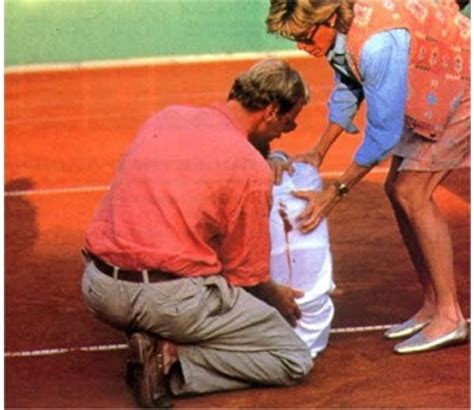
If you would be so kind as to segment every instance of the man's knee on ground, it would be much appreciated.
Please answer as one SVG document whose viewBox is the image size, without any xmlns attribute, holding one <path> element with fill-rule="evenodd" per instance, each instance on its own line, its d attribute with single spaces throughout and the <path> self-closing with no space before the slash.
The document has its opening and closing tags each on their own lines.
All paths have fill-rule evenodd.
<svg viewBox="0 0 474 410">
<path fill-rule="evenodd" d="M 299 355 L 295 358 L 281 358 L 284 376 L 279 384 L 284 385 L 293 385 L 301 381 L 304 377 L 308 375 L 311 370 L 313 366 L 313 360 L 310 353 L 309 349 L 304 349 L 297 354 Z"/>
</svg>

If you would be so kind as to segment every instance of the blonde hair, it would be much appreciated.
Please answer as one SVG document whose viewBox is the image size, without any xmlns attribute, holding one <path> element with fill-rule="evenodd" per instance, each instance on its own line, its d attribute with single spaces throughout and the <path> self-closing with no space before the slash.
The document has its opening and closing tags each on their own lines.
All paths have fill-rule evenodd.
<svg viewBox="0 0 474 410">
<path fill-rule="evenodd" d="M 228 100 L 237 100 L 247 110 L 252 112 L 260 110 L 270 105 L 275 105 L 278 109 L 279 114 L 284 114 L 289 111 L 300 101 L 307 103 L 310 97 L 309 89 L 305 82 L 297 71 L 290 66 L 287 62 L 277 59 L 264 59 L 255 64 L 248 70 L 235 79 L 234 83 L 229 93 Z"/>
<path fill-rule="evenodd" d="M 341 32 L 347 32 L 354 16 L 353 7 L 355 0 L 270 0 L 270 7 L 266 23 L 268 32 L 277 34 L 293 40 L 307 31 L 316 24 L 321 24 L 328 20 L 335 12 L 337 16 L 336 25 L 336 29 Z"/>
</svg>

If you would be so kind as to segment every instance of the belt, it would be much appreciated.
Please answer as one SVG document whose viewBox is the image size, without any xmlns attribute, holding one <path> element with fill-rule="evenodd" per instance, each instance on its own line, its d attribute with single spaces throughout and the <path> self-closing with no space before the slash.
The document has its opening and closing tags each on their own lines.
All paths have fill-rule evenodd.
<svg viewBox="0 0 474 410">
<path fill-rule="evenodd" d="M 153 283 L 166 281 L 183 278 L 182 277 L 173 273 L 155 269 L 151 270 L 129 270 L 123 269 L 110 265 L 95 255 L 83 249 L 83 254 L 93 262 L 97 269 L 106 275 L 116 279 L 126 281 L 138 283 Z"/>
</svg>

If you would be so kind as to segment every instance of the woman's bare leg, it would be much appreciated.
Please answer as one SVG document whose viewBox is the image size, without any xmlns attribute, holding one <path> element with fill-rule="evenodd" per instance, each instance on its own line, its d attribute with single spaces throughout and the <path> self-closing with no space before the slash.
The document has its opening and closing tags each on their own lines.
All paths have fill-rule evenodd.
<svg viewBox="0 0 474 410">
<path fill-rule="evenodd" d="M 423 299 L 421 307 L 412 318 L 418 322 L 425 321 L 431 319 L 434 314 L 435 308 L 435 294 L 432 281 L 421 250 L 412 227 L 403 208 L 398 202 L 394 194 L 395 188 L 395 182 L 398 174 L 397 170 L 402 160 L 400 157 L 393 157 L 390 170 L 385 183 L 385 191 L 391 203 L 403 241 L 414 266 L 419 280 L 423 289 Z"/>
<path fill-rule="evenodd" d="M 398 159 L 395 159 L 388 180 L 387 188 L 403 238 L 415 267 L 424 291 L 424 302 L 419 311 L 415 314 L 415 318 L 421 320 L 432 316 L 432 321 L 422 332 L 430 339 L 443 335 L 457 327 L 464 320 L 458 301 L 454 273 L 452 242 L 446 220 L 432 198 L 434 191 L 450 171 L 428 172 L 403 171 L 395 174 L 395 166 Z"/>
</svg>

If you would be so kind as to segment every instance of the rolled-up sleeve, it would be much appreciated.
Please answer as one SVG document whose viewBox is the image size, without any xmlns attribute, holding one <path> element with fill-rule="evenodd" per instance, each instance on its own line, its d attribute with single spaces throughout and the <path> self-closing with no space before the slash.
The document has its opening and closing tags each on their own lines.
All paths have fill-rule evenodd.
<svg viewBox="0 0 474 410">
<path fill-rule="evenodd" d="M 333 90 L 328 103 L 329 113 L 329 121 L 338 124 L 348 133 L 356 133 L 360 130 L 354 125 L 353 120 L 358 108 L 364 97 L 362 86 L 354 80 L 352 80 L 337 71 L 335 73 L 335 78 L 336 84 Z"/>
<path fill-rule="evenodd" d="M 403 128 L 408 85 L 408 66 L 410 37 L 406 30 L 398 29 L 374 35 L 364 46 L 361 56 L 361 74 L 363 78 L 363 89 L 367 107 L 366 126 L 364 139 L 357 151 L 354 159 L 357 164 L 364 166 L 372 166 L 385 158 L 400 140 Z"/>
</svg>

